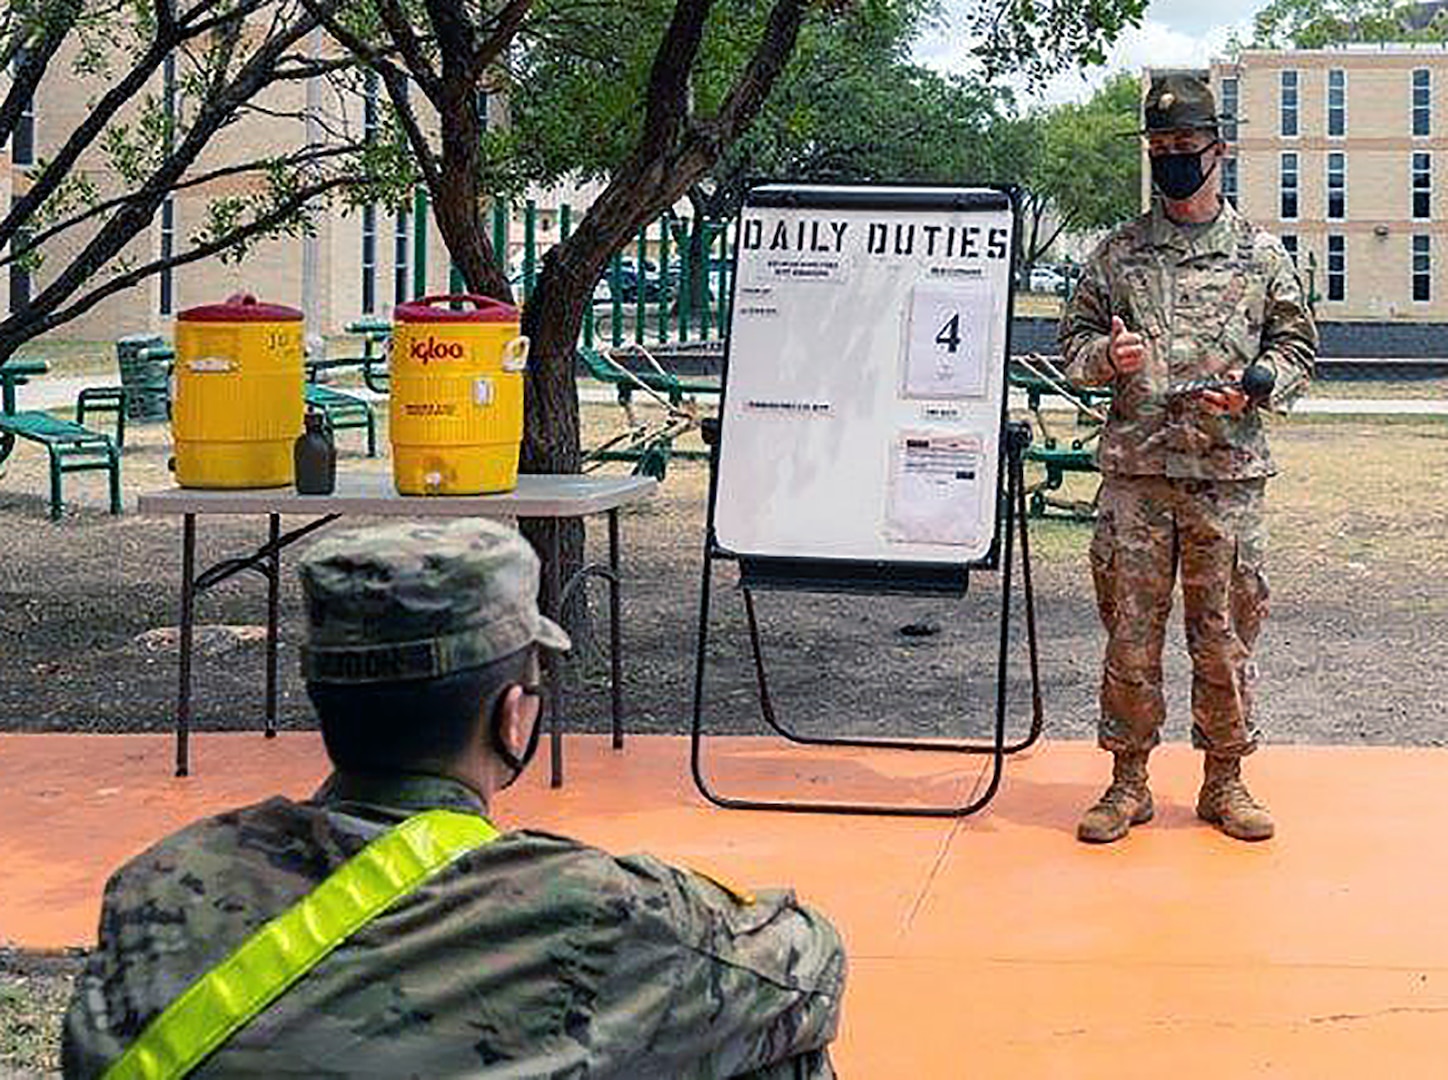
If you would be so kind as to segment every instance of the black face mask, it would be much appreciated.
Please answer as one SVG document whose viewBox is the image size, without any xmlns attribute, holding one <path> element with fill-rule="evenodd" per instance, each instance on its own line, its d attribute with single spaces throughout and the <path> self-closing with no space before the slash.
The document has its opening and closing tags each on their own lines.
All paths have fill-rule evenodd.
<svg viewBox="0 0 1448 1080">
<path fill-rule="evenodd" d="M 1176 201 L 1188 199 L 1200 189 L 1211 173 L 1211 169 L 1203 171 L 1201 158 L 1217 144 L 1213 143 L 1196 152 L 1156 155 L 1150 157 L 1151 171 L 1154 184 L 1166 198 Z"/>
<path fill-rule="evenodd" d="M 521 756 L 516 755 L 510 750 L 502 736 L 501 726 L 502 714 L 502 703 L 501 698 L 494 712 L 490 726 L 490 740 L 493 749 L 506 765 L 513 771 L 513 775 L 502 788 L 510 787 L 521 776 L 535 756 L 540 742 L 540 735 L 543 724 L 543 710 L 541 705 L 528 742 Z M 536 688 L 525 688 L 525 693 L 538 695 Z"/>
</svg>

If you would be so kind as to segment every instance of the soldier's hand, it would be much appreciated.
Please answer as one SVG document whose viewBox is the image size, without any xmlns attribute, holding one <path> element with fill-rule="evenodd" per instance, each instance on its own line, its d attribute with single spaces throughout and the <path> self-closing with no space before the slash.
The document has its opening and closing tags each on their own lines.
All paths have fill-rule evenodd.
<svg viewBox="0 0 1448 1080">
<path fill-rule="evenodd" d="M 1118 316 L 1113 316 L 1112 321 L 1109 348 L 1109 360 L 1118 375 L 1128 375 L 1141 370 L 1145 361 L 1145 342 L 1140 335 L 1127 329 L 1123 320 Z"/>
<path fill-rule="evenodd" d="M 1201 393 L 1200 398 L 1203 405 L 1208 411 L 1218 415 L 1227 414 L 1236 417 L 1241 416 L 1250 403 L 1246 394 L 1239 388 L 1234 386 L 1219 390 L 1206 390 Z"/>
</svg>

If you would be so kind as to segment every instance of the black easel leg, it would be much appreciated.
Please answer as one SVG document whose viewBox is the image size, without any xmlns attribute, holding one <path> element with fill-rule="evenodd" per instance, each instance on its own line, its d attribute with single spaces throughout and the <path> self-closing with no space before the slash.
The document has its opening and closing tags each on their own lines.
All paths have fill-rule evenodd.
<svg viewBox="0 0 1448 1080">
<path fill-rule="evenodd" d="M 185 778 L 189 773 L 189 737 L 191 706 L 191 673 L 195 592 L 194 576 L 196 525 L 195 514 L 188 513 L 183 516 L 182 581 L 179 639 L 179 675 L 176 720 L 176 776 Z"/>
<path fill-rule="evenodd" d="M 551 788 L 560 788 L 563 783 L 563 758 L 562 735 L 559 720 L 564 700 L 563 677 L 561 666 L 549 650 L 543 650 L 542 661 L 548 676 L 547 681 L 551 692 L 545 700 L 550 742 Z M 549 527 L 549 556 L 545 570 L 547 577 L 547 593 L 558 607 L 549 615 L 561 624 L 563 612 L 560 584 L 561 520 L 554 520 Z"/>
<path fill-rule="evenodd" d="M 712 573 L 712 556 L 710 543 L 706 540 L 702 564 L 699 615 L 696 642 L 696 655 L 691 736 L 691 771 L 698 791 L 710 801 L 723 806 L 712 792 L 703 776 L 702 767 L 702 710 L 709 621 L 709 615 Z"/>
<path fill-rule="evenodd" d="M 267 739 L 276 737 L 277 706 L 278 702 L 278 639 L 280 571 L 280 514 L 269 514 L 269 554 L 265 568 L 268 584 L 266 640 L 265 726 L 264 734 Z"/>
<path fill-rule="evenodd" d="M 622 749 L 624 742 L 623 727 L 620 594 L 621 590 L 619 530 L 618 512 L 616 508 L 608 511 L 609 561 L 611 697 L 612 733 L 612 743 L 614 750 Z"/>
<path fill-rule="evenodd" d="M 1012 467 L 1016 471 L 1017 513 L 1020 535 L 1020 548 L 1028 644 L 1028 654 L 1032 691 L 1032 721 L 1028 736 L 1024 741 L 1007 750 L 1011 752 L 1030 746 L 1040 737 L 1044 724 L 1044 712 L 1039 671 L 1038 639 L 1028 529 L 1023 457 L 1017 456 Z"/>
</svg>

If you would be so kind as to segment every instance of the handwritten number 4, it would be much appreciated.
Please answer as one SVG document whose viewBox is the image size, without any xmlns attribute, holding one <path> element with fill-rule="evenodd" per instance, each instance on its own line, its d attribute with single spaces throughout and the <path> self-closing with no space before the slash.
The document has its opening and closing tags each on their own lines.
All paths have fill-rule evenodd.
<svg viewBox="0 0 1448 1080">
<path fill-rule="evenodd" d="M 954 313 L 937 334 L 934 340 L 936 344 L 944 346 L 949 353 L 953 354 L 957 352 L 961 343 L 960 326 L 960 314 Z"/>
</svg>

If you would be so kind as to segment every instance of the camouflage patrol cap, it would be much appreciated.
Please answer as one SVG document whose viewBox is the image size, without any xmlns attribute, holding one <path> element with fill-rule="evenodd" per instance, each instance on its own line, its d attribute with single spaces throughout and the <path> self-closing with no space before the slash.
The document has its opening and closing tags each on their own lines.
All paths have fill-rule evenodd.
<svg viewBox="0 0 1448 1080">
<path fill-rule="evenodd" d="M 1136 134 L 1145 134 L 1183 130 L 1216 130 L 1223 119 L 1232 119 L 1218 115 L 1213 94 L 1205 79 L 1199 73 L 1186 71 L 1155 72 L 1147 94 L 1144 107 L 1145 128 Z"/>
<path fill-rule="evenodd" d="M 307 681 L 334 683 L 387 682 L 438 676 L 487 664 L 536 643 L 559 651 L 571 647 L 565 631 L 538 612 L 539 561 L 530 545 L 514 528 L 484 519 L 462 519 L 443 523 L 405 522 L 338 532 L 318 542 L 305 554 L 298 569 L 308 612 L 308 637 L 302 651 L 302 672 Z"/>
</svg>

